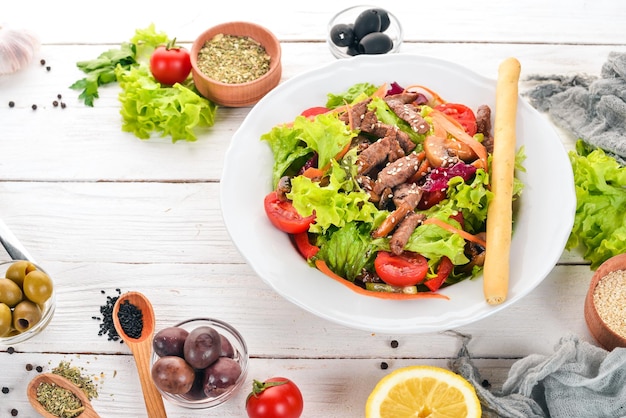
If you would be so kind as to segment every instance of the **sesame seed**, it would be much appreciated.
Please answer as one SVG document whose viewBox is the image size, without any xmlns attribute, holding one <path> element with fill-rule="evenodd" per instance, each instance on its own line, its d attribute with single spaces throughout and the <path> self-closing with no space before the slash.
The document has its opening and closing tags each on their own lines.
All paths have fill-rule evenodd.
<svg viewBox="0 0 626 418">
<path fill-rule="evenodd" d="M 609 273 L 600 280 L 598 282 L 594 290 L 593 297 L 595 307 L 600 317 L 611 330 L 623 337 L 626 338 L 626 270 L 618 270 Z"/>
</svg>

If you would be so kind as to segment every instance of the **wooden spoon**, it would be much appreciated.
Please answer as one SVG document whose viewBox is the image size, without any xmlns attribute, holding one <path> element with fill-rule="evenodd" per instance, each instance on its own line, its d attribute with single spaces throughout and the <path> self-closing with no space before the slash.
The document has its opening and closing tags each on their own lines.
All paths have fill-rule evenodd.
<svg viewBox="0 0 626 418">
<path fill-rule="evenodd" d="M 34 409 L 42 416 L 46 418 L 56 418 L 56 416 L 47 411 L 37 399 L 37 390 L 42 383 L 54 384 L 70 391 L 80 400 L 85 409 L 80 415 L 81 418 L 100 418 L 100 415 L 94 410 L 92 405 L 85 392 L 72 382 L 64 377 L 53 373 L 42 373 L 32 379 L 27 388 L 27 396 Z"/>
<path fill-rule="evenodd" d="M 152 341 L 155 328 L 155 318 L 153 308 L 149 300 L 142 294 L 138 292 L 128 292 L 121 295 L 116 302 L 113 309 L 112 317 L 115 328 L 117 332 L 132 351 L 138 372 L 145 403 L 149 418 L 166 418 L 167 416 L 162 397 L 155 385 L 151 377 L 151 372 L 150 361 L 152 353 Z M 143 328 L 139 338 L 133 338 L 127 335 L 120 323 L 118 316 L 120 305 L 126 301 L 140 309 L 143 316 Z"/>
</svg>

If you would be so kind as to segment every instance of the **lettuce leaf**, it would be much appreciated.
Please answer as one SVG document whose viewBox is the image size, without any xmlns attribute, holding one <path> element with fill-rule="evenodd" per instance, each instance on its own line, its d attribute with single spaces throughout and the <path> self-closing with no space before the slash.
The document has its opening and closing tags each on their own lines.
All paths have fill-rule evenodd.
<svg viewBox="0 0 626 418">
<path fill-rule="evenodd" d="M 320 248 L 320 251 L 316 254 L 316 258 L 323 259 L 332 271 L 352 282 L 362 273 L 363 269 L 369 266 L 368 270 L 372 270 L 373 263 L 377 250 L 380 249 L 378 244 L 381 240 L 373 240 L 370 235 L 371 227 L 366 224 L 359 222 L 350 222 L 338 229 L 334 228 L 328 233 L 319 237 L 316 243 Z"/>
<path fill-rule="evenodd" d="M 339 94 L 328 93 L 327 98 L 327 102 L 325 107 L 329 109 L 334 109 L 338 107 L 343 106 L 346 104 L 351 104 L 364 99 L 372 95 L 378 88 L 378 87 L 370 83 L 357 83 L 344 92 Z"/>
<path fill-rule="evenodd" d="M 287 195 L 292 201 L 294 208 L 303 216 L 308 216 L 315 212 L 316 220 L 310 227 L 309 231 L 315 233 L 322 233 L 332 226 L 340 228 L 353 221 L 361 221 L 371 224 L 375 223 L 380 212 L 373 203 L 369 202 L 369 195 L 361 189 L 355 179 L 356 175 L 356 166 L 353 162 L 356 158 L 356 149 L 352 149 L 344 158 L 341 164 L 332 159 L 328 185 L 322 185 L 318 182 L 314 182 L 304 176 L 298 176 L 291 179 L 291 192 Z"/>
<path fill-rule="evenodd" d="M 626 251 L 626 169 L 601 149 L 597 148 L 590 150 L 579 140 L 576 147 L 576 151 L 569 151 L 569 157 L 573 169 L 577 204 L 574 225 L 566 245 L 567 250 L 583 245 L 584 249 L 584 258 L 591 263 L 591 269 L 595 270 L 610 257 Z"/>
<path fill-rule="evenodd" d="M 272 150 L 273 156 L 272 182 L 273 188 L 276 188 L 278 182 L 283 175 L 290 174 L 290 168 L 296 164 L 293 163 L 299 161 L 304 157 L 310 156 L 314 151 L 300 140 L 300 131 L 286 125 L 277 125 L 268 132 L 261 136 L 261 140 L 266 141 Z"/>
<path fill-rule="evenodd" d="M 309 147 L 317 152 L 318 156 L 318 169 L 326 166 L 351 140 L 357 133 L 350 130 L 348 126 L 334 114 L 330 113 L 318 115 L 312 120 L 303 116 L 299 116 L 294 120 L 293 127 L 300 131 L 300 137 Z"/>
<path fill-rule="evenodd" d="M 119 99 L 122 105 L 120 112 L 123 118 L 122 131 L 131 132 L 141 139 L 149 139 L 152 133 L 156 133 L 162 136 L 171 136 L 173 142 L 180 140 L 193 141 L 197 140 L 196 128 L 203 127 L 209 127 L 213 125 L 217 106 L 192 90 L 193 86 L 187 87 L 177 83 L 171 87 L 164 87 L 154 80 L 147 65 L 141 64 L 127 70 L 120 66 L 116 68 L 115 73 L 121 88 Z"/>
</svg>

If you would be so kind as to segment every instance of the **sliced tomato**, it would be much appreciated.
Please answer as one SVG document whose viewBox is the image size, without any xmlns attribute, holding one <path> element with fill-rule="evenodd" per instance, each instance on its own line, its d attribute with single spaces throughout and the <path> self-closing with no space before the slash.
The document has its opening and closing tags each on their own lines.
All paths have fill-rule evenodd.
<svg viewBox="0 0 626 418">
<path fill-rule="evenodd" d="M 457 103 L 444 103 L 434 107 L 434 109 L 438 110 L 456 120 L 471 137 L 477 132 L 477 124 L 475 115 L 471 108 L 470 108 L 465 105 Z"/>
<path fill-rule="evenodd" d="M 400 286 L 402 287 L 415 285 L 423 281 L 426 276 L 428 269 L 428 263 L 425 257 L 419 254 L 406 251 L 398 255 L 383 251 L 378 251 L 374 264 L 376 272 L 381 279 L 386 283 L 393 286 Z"/>
<path fill-rule="evenodd" d="M 315 219 L 315 215 L 304 217 L 299 214 L 290 201 L 284 201 L 278 198 L 276 191 L 272 191 L 264 198 L 264 206 L 266 214 L 273 225 L 281 231 L 291 234 L 296 234 L 304 232 L 308 230 L 309 226 Z"/>
<path fill-rule="evenodd" d="M 310 243 L 308 232 L 307 231 L 298 234 L 292 235 L 294 242 L 300 254 L 307 260 L 311 258 L 316 255 L 320 248 Z"/>
<path fill-rule="evenodd" d="M 329 109 L 325 107 L 312 107 L 310 108 L 305 110 L 300 114 L 303 116 L 310 118 L 320 114 L 328 113 Z"/>
<path fill-rule="evenodd" d="M 433 292 L 438 290 L 448 277 L 452 271 L 454 267 L 453 263 L 451 261 L 448 257 L 444 256 L 441 259 L 437 268 L 437 275 L 433 278 L 425 281 L 424 284 Z"/>
</svg>

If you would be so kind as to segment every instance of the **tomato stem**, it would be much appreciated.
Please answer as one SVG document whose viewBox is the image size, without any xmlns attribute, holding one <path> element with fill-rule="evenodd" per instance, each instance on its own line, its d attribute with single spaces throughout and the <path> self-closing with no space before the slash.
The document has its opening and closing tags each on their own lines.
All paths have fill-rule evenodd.
<svg viewBox="0 0 626 418">
<path fill-rule="evenodd" d="M 174 38 L 166 44 L 166 50 L 176 50 L 181 48 L 177 45 L 176 44 L 176 38 Z"/>
<path fill-rule="evenodd" d="M 287 383 L 288 381 L 287 380 L 281 381 L 262 382 L 255 379 L 254 381 L 253 379 L 253 384 L 252 393 L 255 397 L 262 393 L 265 390 L 269 388 L 282 385 Z"/>
</svg>

